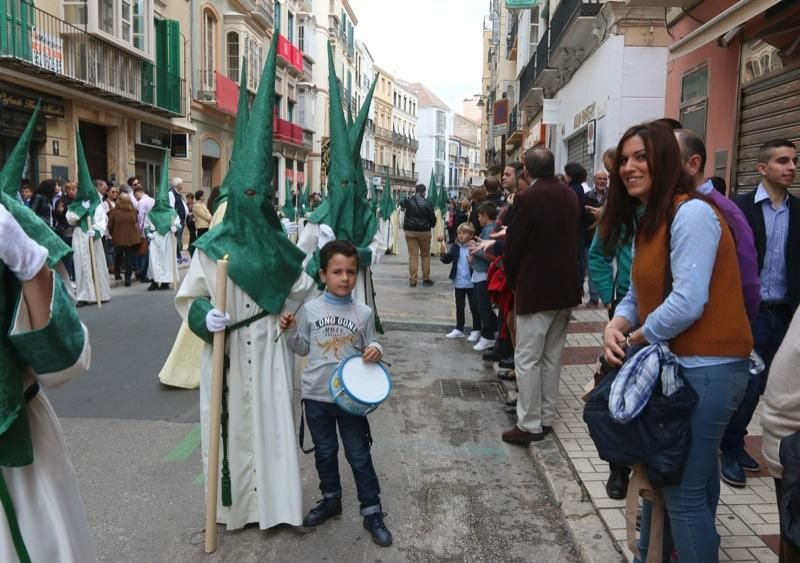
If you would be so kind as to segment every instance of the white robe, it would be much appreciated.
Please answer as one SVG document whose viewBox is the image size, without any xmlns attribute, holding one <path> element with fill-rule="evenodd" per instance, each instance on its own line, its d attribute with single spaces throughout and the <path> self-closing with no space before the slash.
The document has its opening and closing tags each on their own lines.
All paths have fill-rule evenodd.
<svg viewBox="0 0 800 563">
<path fill-rule="evenodd" d="M 76 300 L 91 303 L 97 302 L 91 264 L 89 245 L 93 243 L 95 264 L 101 301 L 105 302 L 111 299 L 110 284 L 106 259 L 102 241 L 102 236 L 105 235 L 108 223 L 108 216 L 102 205 L 97 205 L 92 220 L 92 227 L 101 232 L 100 240 L 87 236 L 79 226 L 74 229 L 72 241 L 74 268 L 75 268 Z M 68 210 L 66 217 L 69 225 L 78 225 L 78 217 Z"/>
<path fill-rule="evenodd" d="M 21 467 L 0 467 L 9 490 L 25 545 L 33 562 L 86 563 L 97 561 L 94 543 L 80 495 L 78 481 L 67 453 L 62 428 L 44 392 L 40 391 L 26 406 L 33 444 L 33 464 Z M 88 333 L 84 327 L 85 338 L 83 351 L 74 365 L 62 371 L 46 374 L 35 374 L 29 368 L 24 376 L 25 389 L 37 380 L 43 387 L 56 387 L 89 369 L 90 351 Z M 5 513 L 0 507 L 0 562 L 18 561 Z M 21 309 L 11 335 L 27 332 L 31 328 L 25 309 Z"/>
<path fill-rule="evenodd" d="M 172 227 L 174 230 L 164 235 L 154 232 L 155 228 L 148 215 L 145 221 L 145 233 L 152 233 L 153 238 L 149 242 L 149 262 L 147 276 L 156 283 L 176 284 L 179 279 L 177 265 L 177 242 L 175 233 L 180 227 L 180 218 L 175 215 Z"/>
<path fill-rule="evenodd" d="M 396 256 L 400 254 L 400 239 L 399 235 L 400 227 L 404 218 L 404 216 L 400 209 L 395 209 L 391 217 L 392 226 L 391 231 L 391 238 L 389 242 L 389 247 L 390 253 Z"/>
<path fill-rule="evenodd" d="M 357 302 L 365 304 L 375 311 L 375 304 L 373 294 L 373 286 L 369 268 L 380 263 L 384 256 L 387 248 L 385 239 L 386 233 L 379 228 L 376 232 L 369 246 L 372 253 L 371 258 L 371 263 L 367 265 L 361 264 L 353 292 L 353 297 Z M 320 227 L 318 223 L 307 222 L 301 232 L 297 245 L 305 252 L 307 256 L 304 262 L 304 268 L 317 248 L 320 234 Z"/>
<path fill-rule="evenodd" d="M 278 315 L 269 315 L 231 333 L 226 340 L 231 365 L 227 377 L 229 421 L 228 456 L 232 487 L 232 507 L 222 507 L 220 494 L 217 504 L 217 520 L 232 530 L 257 522 L 262 530 L 283 523 L 299 526 L 303 518 L 301 481 L 293 409 L 294 396 L 293 375 L 294 357 L 284 337 L 274 342 L 279 330 Z M 176 307 L 181 316 L 186 320 L 192 302 L 199 297 L 214 297 L 216 289 L 216 264 L 199 248 L 194 254 L 189 270 L 176 296 Z M 212 346 L 204 343 L 201 362 L 200 398 L 203 471 L 207 478 Z M 227 310 L 233 323 L 247 319 L 261 312 L 261 308 L 241 289 L 229 279 L 227 289 Z M 295 283 L 283 310 L 293 312 L 301 301 L 307 300 L 314 287 L 313 279 L 303 273 Z M 220 468 L 222 459 L 222 443 L 220 443 Z"/>
</svg>

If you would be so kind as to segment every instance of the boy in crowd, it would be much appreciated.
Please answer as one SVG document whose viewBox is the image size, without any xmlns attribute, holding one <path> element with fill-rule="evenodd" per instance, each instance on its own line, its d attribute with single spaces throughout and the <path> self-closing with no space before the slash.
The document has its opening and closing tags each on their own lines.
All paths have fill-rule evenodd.
<svg viewBox="0 0 800 563">
<path fill-rule="evenodd" d="M 329 380 L 341 360 L 363 350 L 362 357 L 365 362 L 378 362 L 382 355 L 382 348 L 375 339 L 374 317 L 369 307 L 354 300 L 352 294 L 359 269 L 358 250 L 350 241 L 335 240 L 326 244 L 320 251 L 320 278 L 325 287 L 323 295 L 306 303 L 296 318 L 289 312 L 280 316 L 280 325 L 287 333 L 289 347 L 299 355 L 309 357 L 302 375 L 302 392 L 305 415 L 314 444 L 315 461 L 323 498 L 302 520 L 305 527 L 317 526 L 342 512 L 341 501 L 342 488 L 339 476 L 337 426 L 353 473 L 365 529 L 369 531 L 374 542 L 383 547 L 391 545 L 393 537 L 383 522 L 384 515 L 380 502 L 380 487 L 370 454 L 372 437 L 366 417 L 349 414 L 336 405 L 329 389 Z"/>
<path fill-rule="evenodd" d="M 495 336 L 497 329 L 497 320 L 492 308 L 488 292 L 488 271 L 491 260 L 482 248 L 472 254 L 472 279 L 476 304 L 480 315 L 481 329 L 481 337 L 473 348 L 478 351 L 484 351 L 495 345 Z M 481 228 L 480 239 L 485 240 L 490 240 L 490 235 L 494 231 L 497 214 L 497 208 L 494 203 L 486 201 L 479 205 L 477 210 L 478 218 Z"/>
<path fill-rule="evenodd" d="M 450 339 L 465 338 L 465 302 L 468 301 L 473 323 L 473 328 L 468 337 L 469 342 L 477 342 L 480 337 L 480 319 L 474 295 L 474 285 L 472 281 L 472 268 L 470 264 L 470 253 L 468 244 L 475 236 L 474 228 L 470 222 L 464 222 L 457 227 L 457 240 L 446 252 L 443 245 L 440 258 L 444 264 L 452 264 L 450 276 L 454 286 L 456 306 L 456 328 L 445 336 Z"/>
</svg>

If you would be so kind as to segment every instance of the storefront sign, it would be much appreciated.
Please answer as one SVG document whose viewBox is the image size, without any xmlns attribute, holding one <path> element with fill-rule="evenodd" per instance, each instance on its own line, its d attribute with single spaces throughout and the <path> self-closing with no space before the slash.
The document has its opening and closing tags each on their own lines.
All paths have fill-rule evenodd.
<svg viewBox="0 0 800 563">
<path fill-rule="evenodd" d="M 509 103 L 507 99 L 502 99 L 494 103 L 493 114 L 493 136 L 499 136 L 506 135 L 508 130 L 509 107 Z"/>
<path fill-rule="evenodd" d="M 510 10 L 525 9 L 530 9 L 535 8 L 538 4 L 538 0 L 505 0 L 506 8 Z"/>
<path fill-rule="evenodd" d="M 21 136 L 30 120 L 31 114 L 23 111 L 18 111 L 0 106 L 0 135 L 8 137 L 13 137 L 17 138 Z M 40 114 L 35 125 L 32 134 L 32 141 L 44 141 L 46 138 L 46 128 L 44 116 Z"/>
<path fill-rule="evenodd" d="M 595 108 L 596 104 L 594 102 L 583 110 L 574 116 L 574 120 L 573 129 L 577 129 L 588 123 L 590 120 L 595 118 Z"/>
<path fill-rule="evenodd" d="M 7 108 L 32 113 L 36 107 L 37 103 L 40 99 L 41 103 L 40 113 L 46 116 L 61 118 L 65 117 L 65 109 L 63 99 L 41 93 L 4 82 L 0 82 L 0 107 Z"/>
</svg>

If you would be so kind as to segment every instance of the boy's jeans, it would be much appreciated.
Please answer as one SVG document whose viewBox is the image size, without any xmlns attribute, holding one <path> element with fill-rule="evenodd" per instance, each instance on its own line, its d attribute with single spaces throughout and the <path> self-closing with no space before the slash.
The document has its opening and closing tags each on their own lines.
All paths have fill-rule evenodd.
<svg viewBox="0 0 800 563">
<path fill-rule="evenodd" d="M 338 452 L 339 444 L 336 431 L 337 423 L 346 458 L 352 469 L 362 516 L 381 512 L 380 499 L 380 487 L 370 454 L 371 438 L 369 427 L 366 417 L 348 414 L 335 404 L 306 399 L 304 401 L 306 421 L 314 444 L 315 465 L 320 479 L 320 491 L 325 498 L 339 498 L 342 493 L 338 463 Z"/>
<path fill-rule="evenodd" d="M 488 281 L 474 282 L 473 290 L 477 307 L 480 315 L 481 327 L 481 336 L 488 340 L 495 340 L 497 329 L 497 319 L 491 306 L 488 291 Z"/>
</svg>

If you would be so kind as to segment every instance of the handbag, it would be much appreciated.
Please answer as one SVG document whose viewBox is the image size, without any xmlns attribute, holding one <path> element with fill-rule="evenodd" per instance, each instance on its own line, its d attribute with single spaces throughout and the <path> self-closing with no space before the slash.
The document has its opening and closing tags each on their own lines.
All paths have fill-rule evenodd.
<svg viewBox="0 0 800 563">
<path fill-rule="evenodd" d="M 148 249 L 148 239 L 142 235 L 136 248 L 136 256 L 143 256 L 147 253 Z"/>
</svg>

